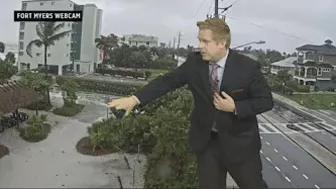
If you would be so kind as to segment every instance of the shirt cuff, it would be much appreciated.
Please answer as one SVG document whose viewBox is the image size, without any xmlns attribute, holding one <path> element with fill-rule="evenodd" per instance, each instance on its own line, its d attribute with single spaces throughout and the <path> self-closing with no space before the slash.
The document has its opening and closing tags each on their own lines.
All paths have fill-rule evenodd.
<svg viewBox="0 0 336 189">
<path fill-rule="evenodd" d="M 140 100 L 134 95 L 131 96 L 136 99 L 138 105 L 139 103 L 140 105 Z"/>
</svg>

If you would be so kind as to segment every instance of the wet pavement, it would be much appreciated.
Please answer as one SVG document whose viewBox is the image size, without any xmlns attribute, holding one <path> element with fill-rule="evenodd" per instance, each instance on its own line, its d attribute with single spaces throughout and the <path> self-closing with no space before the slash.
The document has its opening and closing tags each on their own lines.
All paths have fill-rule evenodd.
<svg viewBox="0 0 336 189">
<path fill-rule="evenodd" d="M 276 98 L 284 103 L 276 104 L 272 110 L 258 116 L 258 120 L 262 143 L 262 158 L 264 177 L 270 188 L 331 188 L 336 186 L 336 175 L 330 170 L 334 170 L 336 159 L 335 155 L 330 152 L 335 151 L 336 141 L 336 137 L 325 130 L 336 132 L 336 121 L 331 116 L 335 112 L 329 111 L 311 110 L 303 107 L 298 104 L 287 99 L 284 99 L 275 95 Z M 289 123 L 291 123 L 301 130 L 299 131 L 291 130 L 285 126 Z M 273 131 L 271 132 L 265 132 L 266 129 Z M 283 106 L 285 102 L 288 106 Z"/>
<path fill-rule="evenodd" d="M 87 106 L 82 113 L 73 118 L 68 118 L 55 115 L 50 112 L 39 111 L 40 114 L 48 114 L 48 120 L 52 125 L 52 130 L 48 137 L 44 140 L 37 143 L 30 143 L 21 139 L 15 128 L 10 128 L 0 134 L 0 142 L 10 149 L 10 155 L 0 159 L 0 188 L 13 187 L 21 188 L 34 187 L 53 187 L 57 188 L 62 187 L 73 188 L 77 187 L 86 188 L 100 188 L 104 187 L 115 188 L 121 188 L 116 176 L 120 176 L 124 188 L 129 188 L 133 186 L 139 188 L 143 186 L 144 167 L 146 162 L 146 157 L 134 155 L 125 154 L 132 168 L 128 168 L 124 160 L 124 154 L 119 153 L 95 157 L 83 155 L 77 152 L 75 148 L 76 143 L 83 137 L 88 135 L 87 128 L 91 122 L 106 116 L 106 108 L 99 101 L 91 102 L 87 99 L 91 96 L 100 97 L 96 94 L 92 95 L 82 95 L 81 103 L 86 102 Z M 57 94 L 52 94 L 53 104 L 57 106 L 62 106 L 61 97 Z M 35 111 L 19 110 L 34 115 Z"/>
</svg>

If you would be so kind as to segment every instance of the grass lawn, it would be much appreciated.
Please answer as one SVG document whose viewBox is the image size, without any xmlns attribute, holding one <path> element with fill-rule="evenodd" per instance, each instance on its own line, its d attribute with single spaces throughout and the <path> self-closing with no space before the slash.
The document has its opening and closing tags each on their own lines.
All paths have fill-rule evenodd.
<svg viewBox="0 0 336 189">
<path fill-rule="evenodd" d="M 53 113 L 57 115 L 69 117 L 75 116 L 76 115 L 82 111 L 85 105 L 79 104 L 74 104 L 72 105 L 66 105 L 61 108 L 57 108 L 53 110 Z"/>
<path fill-rule="evenodd" d="M 330 108 L 336 109 L 336 106 L 333 107 L 331 107 L 331 103 L 333 103 L 336 105 L 336 93 L 334 94 L 295 94 L 291 95 L 280 93 L 277 94 L 284 96 L 297 102 L 305 107 L 312 109 L 328 109 Z M 300 103 L 303 101 L 303 104 Z"/>
</svg>

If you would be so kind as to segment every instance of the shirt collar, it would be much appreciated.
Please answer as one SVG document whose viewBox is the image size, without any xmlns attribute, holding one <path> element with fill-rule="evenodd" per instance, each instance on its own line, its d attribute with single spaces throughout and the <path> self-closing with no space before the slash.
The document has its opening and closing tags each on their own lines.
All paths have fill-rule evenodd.
<svg viewBox="0 0 336 189">
<path fill-rule="evenodd" d="M 216 63 L 222 68 L 224 68 L 226 63 L 227 58 L 229 53 L 229 51 L 227 51 L 226 56 L 225 56 Z M 216 62 L 212 62 L 211 64 L 215 63 Z"/>
</svg>

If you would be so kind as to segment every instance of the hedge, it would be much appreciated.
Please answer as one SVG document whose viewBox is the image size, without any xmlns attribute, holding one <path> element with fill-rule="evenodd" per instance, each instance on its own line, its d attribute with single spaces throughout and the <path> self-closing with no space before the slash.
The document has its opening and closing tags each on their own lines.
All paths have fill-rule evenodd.
<svg viewBox="0 0 336 189">
<path fill-rule="evenodd" d="M 67 79 L 73 79 L 78 83 L 79 87 L 80 90 L 85 91 L 91 92 L 104 93 L 118 95 L 126 95 L 133 94 L 143 86 L 142 84 L 131 84 L 127 83 L 115 82 L 96 80 L 81 78 L 77 78 L 61 76 L 56 77 L 56 82 L 58 85 L 62 85 Z"/>
<path fill-rule="evenodd" d="M 116 146 L 124 151 L 131 151 L 140 145 L 142 150 L 145 148 L 150 148 L 148 158 L 147 169 L 145 175 L 145 188 L 196 188 L 198 185 L 198 178 L 196 172 L 196 163 L 194 155 L 190 151 L 188 143 L 189 117 L 192 109 L 193 101 L 191 93 L 184 88 L 174 91 L 156 100 L 147 106 L 143 107 L 144 114 L 139 114 L 135 116 L 129 116 L 123 119 L 110 119 L 94 124 L 87 129 L 93 144 L 97 147 L 108 149 Z"/>
<path fill-rule="evenodd" d="M 98 73 L 102 75 L 108 74 L 112 76 L 117 76 L 117 75 L 125 77 L 129 76 L 135 78 L 143 78 L 148 79 L 150 77 L 151 73 L 150 71 L 137 71 L 133 70 L 119 69 L 101 68 L 96 68 L 95 73 Z"/>
</svg>

